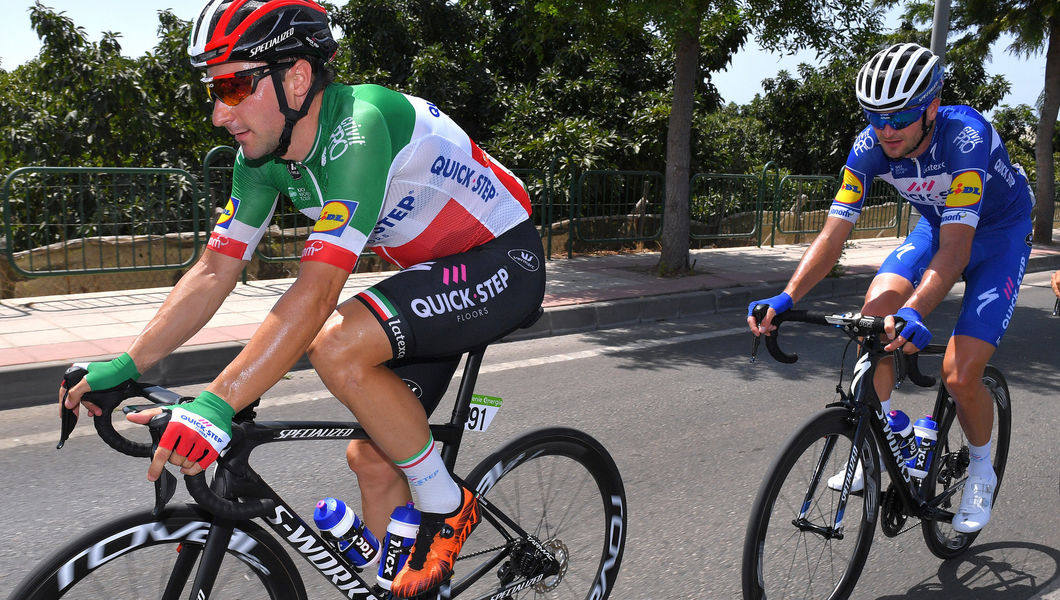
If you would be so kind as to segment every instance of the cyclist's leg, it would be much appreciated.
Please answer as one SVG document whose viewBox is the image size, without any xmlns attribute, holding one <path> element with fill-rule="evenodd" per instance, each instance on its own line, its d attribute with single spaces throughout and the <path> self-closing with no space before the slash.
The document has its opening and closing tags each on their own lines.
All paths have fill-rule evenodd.
<svg viewBox="0 0 1060 600">
<path fill-rule="evenodd" d="M 982 377 L 986 366 L 996 349 L 991 343 L 965 335 L 953 335 L 948 342 L 947 350 L 942 363 L 942 377 L 948 391 L 954 399 L 957 409 L 957 416 L 970 444 L 980 446 L 989 443 L 993 424 L 993 401 L 982 381 Z"/>
<path fill-rule="evenodd" d="M 432 531 L 456 531 L 439 542 L 433 535 L 427 543 L 418 542 L 411 558 L 394 583 L 395 594 L 409 596 L 404 574 L 411 569 L 432 573 L 415 584 L 416 593 L 438 584 L 452 567 L 450 563 L 478 518 L 472 495 L 455 484 L 442 464 L 427 430 L 422 448 L 394 451 L 388 438 L 415 439 L 399 424 L 377 429 L 378 423 L 393 419 L 392 415 L 380 415 L 379 403 L 397 391 L 390 388 L 371 394 L 365 378 L 375 365 L 385 370 L 392 380 L 401 383 L 401 379 L 379 362 L 363 359 L 365 330 L 372 333 L 372 346 L 379 352 L 377 332 L 388 342 L 384 360 L 450 356 L 488 343 L 519 326 L 540 304 L 544 290 L 543 254 L 540 239 L 529 220 L 492 241 L 464 253 L 435 260 L 401 271 L 340 306 L 338 311 L 314 342 L 311 357 L 329 388 L 354 411 L 362 425 L 387 456 L 399 464 L 409 478 L 426 482 L 416 489 L 420 507 L 424 512 L 420 530 L 424 537 Z M 437 547 L 445 551 L 424 557 L 420 554 Z M 403 395 L 416 399 L 403 382 Z M 372 415 L 368 420 L 360 415 L 368 410 Z M 365 321 L 375 322 L 372 329 Z"/>
<path fill-rule="evenodd" d="M 893 314 L 904 305 L 914 291 L 937 248 L 937 242 L 932 229 L 925 219 L 921 219 L 909 236 L 883 262 L 866 295 L 862 313 L 871 316 L 885 316 Z M 894 385 L 894 369 L 893 360 L 889 357 L 881 360 L 877 365 L 873 382 L 876 393 L 881 402 L 888 402 Z"/>
<path fill-rule="evenodd" d="M 370 530 L 380 538 L 388 522 L 390 514 L 395 506 L 400 506 L 412 500 L 407 478 L 388 456 L 371 440 L 352 440 L 347 447 L 347 462 L 356 475 L 361 494 L 361 514 Z M 460 355 L 434 359 L 391 361 L 388 365 L 406 384 L 421 402 L 427 415 L 431 415 L 439 403 L 459 363 Z"/>
<path fill-rule="evenodd" d="M 953 521 L 954 529 L 963 533 L 978 531 L 989 520 L 997 478 L 990 460 L 995 404 L 991 395 L 983 383 L 983 374 L 1012 317 L 1030 251 L 1028 223 L 993 232 L 977 234 L 973 242 L 969 263 L 965 271 L 966 285 L 963 304 L 943 361 L 942 377 L 948 391 L 955 401 L 958 418 L 968 440 L 970 464 L 960 510 Z"/>
</svg>

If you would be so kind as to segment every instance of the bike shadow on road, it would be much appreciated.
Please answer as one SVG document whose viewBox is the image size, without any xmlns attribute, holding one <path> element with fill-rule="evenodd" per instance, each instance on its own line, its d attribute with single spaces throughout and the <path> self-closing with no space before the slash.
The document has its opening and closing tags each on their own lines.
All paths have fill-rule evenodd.
<svg viewBox="0 0 1060 600">
<path fill-rule="evenodd" d="M 904 593 L 877 596 L 877 600 L 892 600 L 914 598 L 919 600 L 948 599 L 975 599 L 1020 600 L 1040 598 L 1044 600 L 1060 597 L 1060 549 L 1028 542 L 993 542 L 974 547 L 957 559 L 942 562 L 936 575 L 915 584 Z"/>
</svg>

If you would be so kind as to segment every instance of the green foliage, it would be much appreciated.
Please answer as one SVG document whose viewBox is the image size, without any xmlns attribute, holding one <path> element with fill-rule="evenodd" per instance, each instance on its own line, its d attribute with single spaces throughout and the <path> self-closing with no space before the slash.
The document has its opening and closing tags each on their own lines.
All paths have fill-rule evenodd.
<svg viewBox="0 0 1060 600">
<path fill-rule="evenodd" d="M 224 139 L 215 135 L 205 116 L 209 114 L 205 94 L 193 94 L 195 75 L 187 67 L 185 52 L 188 26 L 168 12 L 160 13 L 160 42 L 155 51 L 135 60 L 122 56 L 119 33 L 105 32 L 99 42 L 88 41 L 83 30 L 62 12 L 57 13 L 37 2 L 29 11 L 30 21 L 44 45 L 39 56 L 9 73 L 0 71 L 0 121 L 6 143 L 0 151 L 0 171 L 28 165 L 70 166 L 146 166 L 195 168 L 209 145 Z"/>
</svg>

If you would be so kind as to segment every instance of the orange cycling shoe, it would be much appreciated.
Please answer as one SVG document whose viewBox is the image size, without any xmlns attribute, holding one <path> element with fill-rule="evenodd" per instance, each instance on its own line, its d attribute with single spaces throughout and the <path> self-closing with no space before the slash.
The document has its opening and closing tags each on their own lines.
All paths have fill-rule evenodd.
<svg viewBox="0 0 1060 600">
<path fill-rule="evenodd" d="M 393 580 L 391 591 L 398 598 L 411 598 L 424 593 L 438 586 L 453 573 L 453 564 L 464 543 L 481 518 L 475 496 L 468 489 L 462 488 L 462 505 L 455 511 L 447 515 L 434 513 L 422 513 L 420 527 L 409 558 L 406 564 Z"/>
</svg>

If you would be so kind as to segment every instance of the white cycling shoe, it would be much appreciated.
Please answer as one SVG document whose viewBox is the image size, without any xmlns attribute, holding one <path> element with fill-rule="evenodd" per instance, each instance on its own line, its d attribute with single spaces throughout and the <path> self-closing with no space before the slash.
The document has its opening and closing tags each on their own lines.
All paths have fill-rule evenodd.
<svg viewBox="0 0 1060 600">
<path fill-rule="evenodd" d="M 864 487 L 864 480 L 862 462 L 859 460 L 856 467 L 850 489 L 851 493 L 861 492 Z M 827 486 L 831 489 L 837 491 L 841 491 L 845 479 L 846 471 L 843 470 L 830 477 L 827 481 Z"/>
<path fill-rule="evenodd" d="M 975 475 L 970 475 L 966 481 L 959 509 L 952 521 L 953 529 L 960 533 L 973 533 L 982 529 L 990 519 L 994 492 L 997 482 L 996 476 L 991 468 L 989 476 Z"/>
</svg>

